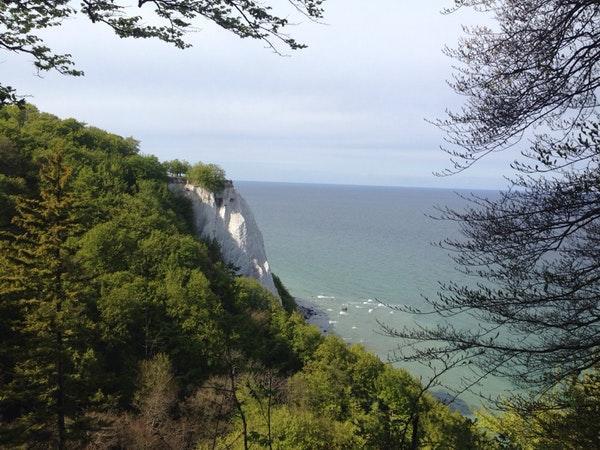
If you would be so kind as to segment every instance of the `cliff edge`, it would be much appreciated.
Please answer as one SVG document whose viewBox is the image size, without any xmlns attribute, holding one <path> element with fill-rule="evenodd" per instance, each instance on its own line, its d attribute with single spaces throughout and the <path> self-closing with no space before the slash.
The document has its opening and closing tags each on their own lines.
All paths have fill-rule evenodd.
<svg viewBox="0 0 600 450">
<path fill-rule="evenodd" d="M 220 245 L 222 256 L 225 262 L 233 265 L 238 268 L 238 274 L 254 278 L 279 299 L 279 295 L 275 286 L 266 255 L 262 234 L 248 205 L 230 181 L 221 192 L 214 193 L 203 188 L 184 182 L 180 179 L 172 179 L 168 187 L 174 192 L 180 192 L 192 202 L 196 229 L 202 239 L 209 240 L 214 240 Z"/>
</svg>

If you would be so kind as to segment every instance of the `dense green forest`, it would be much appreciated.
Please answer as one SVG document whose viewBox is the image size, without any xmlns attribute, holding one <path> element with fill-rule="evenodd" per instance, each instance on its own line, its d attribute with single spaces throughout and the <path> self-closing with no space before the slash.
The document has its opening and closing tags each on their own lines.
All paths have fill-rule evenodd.
<svg viewBox="0 0 600 450">
<path fill-rule="evenodd" d="M 479 438 L 469 421 L 429 398 L 417 399 L 419 384 L 404 371 L 386 365 L 360 347 L 348 347 L 336 337 L 324 338 L 297 313 L 286 309 L 254 280 L 236 277 L 232 268 L 221 262 L 218 248 L 195 238 L 188 203 L 167 190 L 167 169 L 155 157 L 140 155 L 136 140 L 123 138 L 69 119 L 64 121 L 29 107 L 4 107 L 0 114 L 0 142 L 2 229 L 0 347 L 0 411 L 3 445 L 95 447 L 207 448 L 254 447 L 301 448 L 402 448 L 417 439 L 430 446 L 443 441 L 465 442 L 460 447 L 474 446 Z M 420 401 L 420 422 L 414 420 L 412 402 Z"/>
<path fill-rule="evenodd" d="M 285 306 L 252 279 L 235 277 L 235 269 L 224 264 L 214 243 L 201 242 L 194 233 L 190 204 L 168 190 L 167 165 L 139 152 L 138 142 L 72 120 L 62 120 L 29 106 L 0 108 L 0 243 L 0 447 L 5 448 L 161 448 L 402 449 L 550 448 L 546 442 L 527 439 L 525 422 L 515 414 L 475 421 L 464 417 L 434 399 L 411 374 L 383 362 L 360 346 L 349 346 L 335 336 L 323 337 L 316 328 L 306 324 L 280 280 L 276 278 Z M 562 412 L 552 420 L 568 430 L 577 415 Z M 600 403 L 581 404 L 577 414 L 592 414 Z M 597 390 L 597 379 L 591 378 L 569 397 L 591 385 Z"/>
</svg>

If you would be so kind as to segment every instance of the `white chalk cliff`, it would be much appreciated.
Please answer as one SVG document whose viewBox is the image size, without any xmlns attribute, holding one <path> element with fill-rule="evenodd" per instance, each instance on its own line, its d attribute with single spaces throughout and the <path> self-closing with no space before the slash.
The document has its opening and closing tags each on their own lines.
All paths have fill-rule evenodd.
<svg viewBox="0 0 600 450">
<path fill-rule="evenodd" d="M 170 190 L 183 193 L 192 203 L 195 223 L 197 231 L 203 239 L 214 240 L 220 245 L 222 256 L 225 262 L 233 265 L 238 268 L 238 274 L 256 279 L 267 289 L 279 298 L 270 269 L 265 250 L 263 238 L 248 204 L 230 182 L 223 191 L 215 194 L 203 188 L 189 184 L 177 183 L 169 183 Z"/>
</svg>

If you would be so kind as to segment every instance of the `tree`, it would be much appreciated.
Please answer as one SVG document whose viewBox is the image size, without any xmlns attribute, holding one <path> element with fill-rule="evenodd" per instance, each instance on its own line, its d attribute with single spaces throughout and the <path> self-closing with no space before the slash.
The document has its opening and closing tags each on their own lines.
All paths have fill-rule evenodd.
<svg viewBox="0 0 600 450">
<path fill-rule="evenodd" d="M 178 388 L 174 379 L 172 367 L 168 357 L 164 354 L 157 354 L 150 360 L 142 361 L 141 365 L 137 391 L 134 399 L 134 403 L 140 413 L 139 417 L 147 434 L 159 442 L 153 444 L 157 447 L 173 448 L 174 438 L 177 429 L 170 417 L 177 401 Z"/>
<path fill-rule="evenodd" d="M 342 425 L 352 435 L 354 442 L 346 447 L 376 449 L 457 448 L 464 449 L 485 448 L 486 438 L 472 428 L 470 421 L 433 398 L 427 391 L 427 386 L 423 386 L 405 370 L 396 368 L 382 362 L 359 345 L 347 346 L 340 338 L 328 336 L 301 370 L 292 377 L 289 384 L 290 400 L 287 404 L 300 412 L 308 411 L 323 419 Z"/>
<path fill-rule="evenodd" d="M 447 133 L 448 151 L 453 157 L 453 170 L 464 170 L 489 153 L 515 146 L 532 127 L 544 128 L 557 132 L 559 139 L 570 132 L 584 119 L 594 115 L 597 110 L 596 90 L 600 87 L 599 71 L 600 36 L 597 32 L 600 12 L 597 2 L 593 0 L 575 0 L 567 2 L 559 0 L 527 0 L 516 2 L 508 0 L 455 0 L 455 8 L 446 12 L 453 12 L 461 8 L 471 7 L 492 14 L 495 25 L 466 28 L 466 38 L 462 39 L 457 49 L 448 49 L 446 53 L 461 64 L 450 86 L 459 94 L 467 98 L 466 105 L 457 112 L 449 111 L 448 118 L 437 122 Z M 552 151 L 551 145 L 543 145 L 546 151 Z M 534 151 L 534 158 L 540 155 Z M 547 160 L 552 161 L 552 153 Z"/>
<path fill-rule="evenodd" d="M 489 374 L 505 377 L 539 394 L 600 364 L 600 170 L 600 134 L 596 94 L 600 72 L 600 7 L 596 1 L 488 0 L 456 1 L 456 7 L 469 6 L 493 14 L 495 26 L 467 29 L 468 37 L 448 53 L 462 63 L 451 86 L 468 100 L 464 107 L 438 123 L 446 132 L 453 164 L 448 173 L 465 170 L 489 153 L 524 144 L 524 137 L 531 139 L 512 166 L 517 173 L 507 190 L 494 197 L 470 196 L 471 206 L 462 212 L 442 209 L 440 217 L 460 223 L 463 238 L 443 241 L 442 246 L 450 250 L 462 273 L 474 281 L 467 284 L 451 283 L 443 285 L 439 297 L 427 300 L 430 309 L 411 310 L 417 313 L 433 312 L 445 319 L 419 329 L 386 329 L 391 335 L 400 337 L 405 360 L 457 360 L 473 369 L 474 375 L 464 382 L 467 389 Z M 461 327 L 448 318 L 462 317 L 477 326 Z"/>
<path fill-rule="evenodd" d="M 500 416 L 491 414 L 479 414 L 479 421 L 482 426 L 497 434 L 499 441 L 509 445 L 503 448 L 515 448 L 520 450 L 573 449 L 588 449 L 600 447 L 600 377 L 597 370 L 580 377 L 569 380 L 562 389 L 552 391 L 543 396 L 536 405 L 520 405 L 507 400 L 505 406 L 506 412 Z"/>
<path fill-rule="evenodd" d="M 93 449 L 122 448 L 135 449 L 181 449 L 196 448 L 195 444 L 202 433 L 202 428 L 206 427 L 206 417 L 200 413 L 206 405 L 200 405 L 196 398 L 187 399 L 183 402 L 178 401 L 181 391 L 168 355 L 160 353 L 150 359 L 141 361 L 134 400 L 135 411 L 118 413 L 113 411 L 96 414 L 103 425 L 90 434 L 90 438 L 86 448 Z"/>
<path fill-rule="evenodd" d="M 174 160 L 166 161 L 163 164 L 167 171 L 169 173 L 175 176 L 182 176 L 188 173 L 191 167 L 188 161 L 175 159 Z"/>
<path fill-rule="evenodd" d="M 0 50 L 25 54 L 33 58 L 33 64 L 38 71 L 55 70 L 62 74 L 77 76 L 84 75 L 81 70 L 76 69 L 70 54 L 58 54 L 46 45 L 40 33 L 49 28 L 58 27 L 77 14 L 83 15 L 93 23 L 100 23 L 109 27 L 121 38 L 155 38 L 183 49 L 191 46 L 185 39 L 186 34 L 197 29 L 196 22 L 201 19 L 210 21 L 242 38 L 260 39 L 276 52 L 280 52 L 280 45 L 294 50 L 306 47 L 289 36 L 285 31 L 290 24 L 286 14 L 274 13 L 272 7 L 255 1 L 206 0 L 154 1 L 141 0 L 136 4 L 141 12 L 132 15 L 129 3 L 121 1 L 84 0 L 79 7 L 68 0 L 48 2 L 41 0 L 26 1 L 10 0 L 0 4 L 0 23 L 2 27 L 0 34 Z M 290 4 L 295 11 L 311 19 L 322 18 L 324 0 L 290 0 Z M 6 103 L 21 102 L 12 87 L 0 85 L 0 104 Z M 152 15 L 152 24 L 145 23 L 143 15 Z"/>
<path fill-rule="evenodd" d="M 193 165 L 188 171 L 188 180 L 192 183 L 204 188 L 215 193 L 222 191 L 225 187 L 227 181 L 225 177 L 225 173 L 222 168 L 215 164 L 207 164 L 200 162 Z"/>
<path fill-rule="evenodd" d="M 166 448 L 165 441 L 174 448 L 219 448 L 224 439 L 243 445 L 242 426 L 245 419 L 247 447 L 286 445 L 290 448 L 349 448 L 354 441 L 352 418 L 343 424 L 321 418 L 321 409 L 297 416 L 285 404 L 283 380 L 312 360 L 324 340 L 317 328 L 306 324 L 300 313 L 285 311 L 278 300 L 255 280 L 236 276 L 233 269 L 222 262 L 218 247 L 201 241 L 194 235 L 190 204 L 169 190 L 166 169 L 154 157 L 139 155 L 136 141 L 113 135 L 70 119 L 61 120 L 27 105 L 22 109 L 12 105 L 0 108 L 0 199 L 8 205 L 0 222 L 0 433 L 0 448 L 31 447 Z M 382 366 L 376 358 L 363 351 L 355 358 L 365 370 L 346 370 L 357 375 L 352 390 L 359 392 L 364 405 L 377 401 L 364 386 L 370 368 Z M 347 347 L 338 341 L 325 355 L 336 364 L 335 353 Z M 317 423 L 318 431 L 302 428 Z M 353 379 L 340 373 L 340 379 Z"/>
<path fill-rule="evenodd" d="M 83 282 L 81 271 L 74 259 L 74 251 L 69 241 L 77 232 L 74 200 L 68 189 L 72 171 L 65 161 L 64 143 L 57 143 L 44 160 L 40 172 L 40 199 L 17 198 L 14 222 L 20 233 L 5 233 L 3 271 L 0 280 L 0 297 L 4 305 L 9 305 L 12 332 L 8 344 L 15 340 L 13 362 L 2 368 L 6 378 L 2 387 L 2 415 L 8 423 L 2 437 L 7 442 L 37 442 L 63 449 L 69 440 L 80 439 L 87 425 L 81 411 L 94 405 L 93 397 L 98 395 L 89 373 L 94 370 L 99 378 L 96 356 L 91 341 L 93 334 L 93 310 L 88 301 L 89 295 Z"/>
</svg>

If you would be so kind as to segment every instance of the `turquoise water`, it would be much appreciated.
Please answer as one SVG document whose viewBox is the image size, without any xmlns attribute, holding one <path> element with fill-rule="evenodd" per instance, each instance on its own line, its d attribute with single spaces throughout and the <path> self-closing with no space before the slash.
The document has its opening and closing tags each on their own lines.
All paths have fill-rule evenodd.
<svg viewBox="0 0 600 450">
<path fill-rule="evenodd" d="M 328 313 L 332 330 L 349 342 L 361 343 L 385 359 L 392 358 L 397 341 L 381 334 L 378 320 L 397 327 L 433 320 L 430 316 L 413 317 L 384 306 L 402 304 L 423 305 L 423 296 L 435 296 L 439 282 L 462 280 L 447 252 L 432 244 L 447 237 L 459 237 L 457 224 L 433 219 L 426 215 L 436 213 L 435 206 L 449 206 L 459 210 L 467 204 L 454 191 L 439 189 L 244 182 L 236 182 L 236 186 L 249 203 L 264 237 L 268 258 L 273 272 L 279 275 L 292 294 L 310 300 Z M 496 381 L 485 384 L 482 389 L 498 393 L 501 385 Z M 426 375 L 424 367 L 408 367 L 417 374 Z"/>
</svg>

